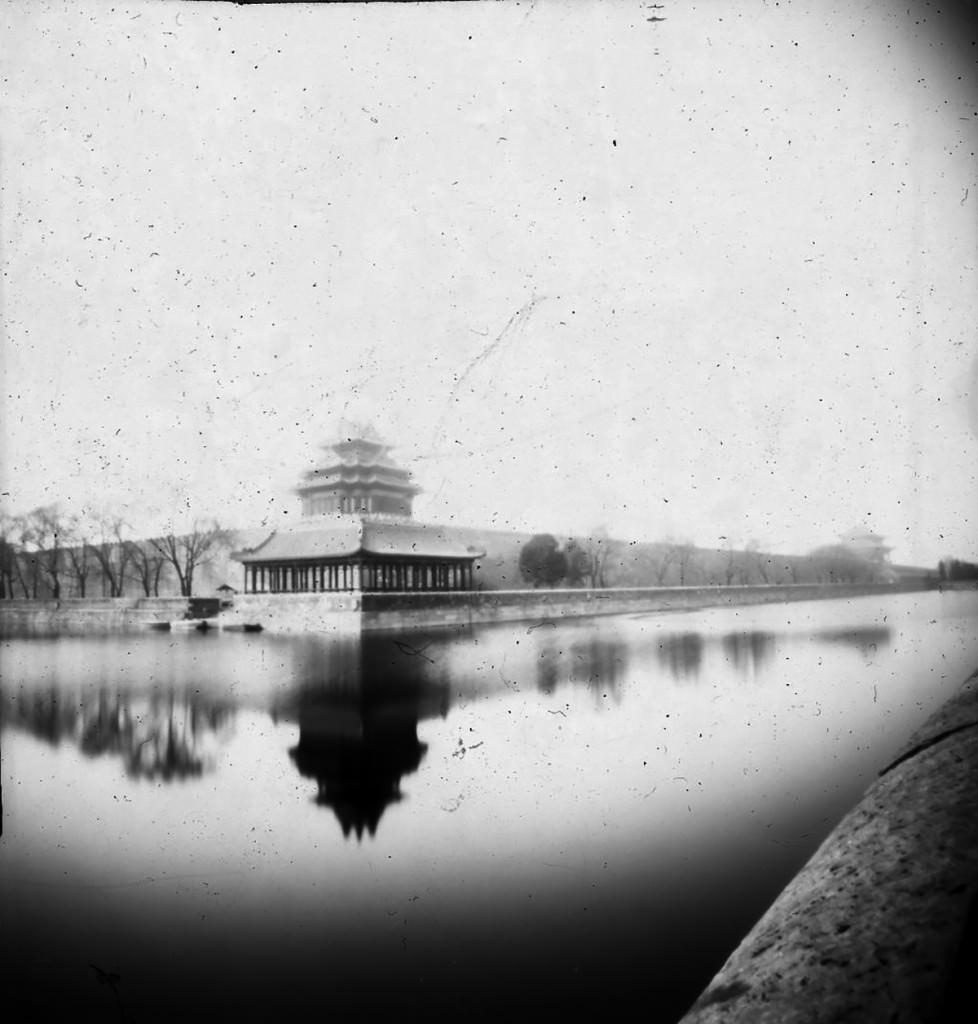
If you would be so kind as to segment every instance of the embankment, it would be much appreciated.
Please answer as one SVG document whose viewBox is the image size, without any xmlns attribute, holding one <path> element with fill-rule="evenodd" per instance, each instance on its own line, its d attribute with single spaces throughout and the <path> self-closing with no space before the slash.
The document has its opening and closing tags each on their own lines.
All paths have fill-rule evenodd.
<svg viewBox="0 0 978 1024">
<path fill-rule="evenodd" d="M 971 979 L 978 942 L 978 671 L 959 692 L 916 733 L 740 944 L 681 1024 L 807 1024 L 892 1021 L 943 1024 L 972 1016 L 953 1016 L 963 995 L 972 1004 Z"/>
<path fill-rule="evenodd" d="M 221 612 L 220 621 L 225 625 L 259 624 L 266 630 L 278 633 L 315 633 L 414 630 L 521 621 L 542 621 L 629 613 L 634 614 L 768 603 L 807 601 L 900 593 L 924 589 L 918 584 L 799 584 L 791 585 L 581 589 L 442 592 L 245 594 L 236 596 L 233 608 Z M 31 632 L 99 632 L 145 628 L 152 623 L 181 618 L 188 607 L 187 598 L 120 598 L 112 599 L 71 599 L 59 601 L 0 601 L 0 633 Z"/>
<path fill-rule="evenodd" d="M 905 592 L 922 589 L 919 585 L 899 584 L 798 584 L 792 585 L 637 588 L 489 591 L 466 593 L 364 593 L 362 600 L 362 629 L 366 631 L 423 629 L 440 626 L 464 626 L 489 623 L 521 621 L 541 621 L 615 614 L 679 611 L 703 608 L 830 599 Z"/>
<path fill-rule="evenodd" d="M 152 623 L 180 619 L 190 606 L 187 598 L 75 598 L 59 600 L 31 600 L 13 599 L 0 602 L 0 634 L 118 632 L 146 630 Z"/>
</svg>

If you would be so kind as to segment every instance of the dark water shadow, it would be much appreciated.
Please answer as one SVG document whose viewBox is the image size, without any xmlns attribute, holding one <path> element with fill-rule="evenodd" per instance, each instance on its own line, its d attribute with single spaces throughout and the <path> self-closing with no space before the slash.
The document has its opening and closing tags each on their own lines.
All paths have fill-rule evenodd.
<svg viewBox="0 0 978 1024">
<path fill-rule="evenodd" d="M 451 706 L 451 690 L 444 668 L 427 653 L 430 645 L 421 638 L 365 638 L 324 652 L 322 659 L 308 658 L 300 685 L 283 697 L 273 711 L 274 718 L 298 723 L 300 740 L 288 753 L 300 775 L 316 781 L 315 803 L 333 810 L 345 837 L 375 836 L 385 809 L 403 800 L 402 778 L 417 771 L 428 748 L 416 735 L 420 720 L 446 716 Z"/>
<path fill-rule="evenodd" d="M 872 657 L 881 649 L 890 648 L 892 640 L 892 628 L 879 626 L 872 627 L 849 629 L 829 629 L 812 632 L 811 637 L 817 642 L 852 647 L 865 657 Z"/>
</svg>

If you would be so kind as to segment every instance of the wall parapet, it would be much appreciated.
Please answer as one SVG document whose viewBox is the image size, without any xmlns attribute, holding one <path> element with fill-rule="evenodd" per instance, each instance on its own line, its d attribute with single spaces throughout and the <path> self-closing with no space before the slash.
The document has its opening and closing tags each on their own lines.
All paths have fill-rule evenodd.
<svg viewBox="0 0 978 1024">
<path fill-rule="evenodd" d="M 970 981 L 978 923 L 978 671 L 967 680 L 958 695 L 936 712 L 880 775 L 735 950 L 680 1024 L 828 1024 L 840 1021 L 944 1021 L 962 994 L 972 1001 Z"/>
</svg>

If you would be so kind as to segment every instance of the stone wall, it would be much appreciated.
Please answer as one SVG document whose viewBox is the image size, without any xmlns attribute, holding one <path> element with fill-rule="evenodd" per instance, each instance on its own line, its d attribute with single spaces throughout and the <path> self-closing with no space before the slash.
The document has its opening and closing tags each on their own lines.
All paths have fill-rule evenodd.
<svg viewBox="0 0 978 1024">
<path fill-rule="evenodd" d="M 236 626 L 259 624 L 265 630 L 278 633 L 313 633 L 356 632 L 361 626 L 360 595 L 347 592 L 332 593 L 280 594 L 240 594 L 235 597 L 232 609 L 221 613 L 221 624 Z"/>
<path fill-rule="evenodd" d="M 188 609 L 188 599 L 183 597 L 149 598 L 126 597 L 122 598 L 72 598 L 53 601 L 13 599 L 0 602 L 0 634 L 35 633 L 74 633 L 142 631 L 153 623 L 181 619 Z"/>
<path fill-rule="evenodd" d="M 832 1024 L 843 1021 L 897 1021 L 944 1024 L 974 1016 L 973 970 L 978 944 L 978 672 L 966 682 L 960 693 L 929 719 L 827 839 L 733 953 L 681 1024 Z"/>
<path fill-rule="evenodd" d="M 515 621 L 541 621 L 614 614 L 680 610 L 777 602 L 833 599 L 874 594 L 887 594 L 919 590 L 920 586 L 892 584 L 792 584 L 762 586 L 637 588 L 592 590 L 579 589 L 492 591 L 469 593 L 407 593 L 363 595 L 363 631 L 409 629 Z"/>
<path fill-rule="evenodd" d="M 231 609 L 221 612 L 220 623 L 227 626 L 261 625 L 264 630 L 281 633 L 322 633 L 385 630 L 405 630 L 517 621 L 542 621 L 627 613 L 639 613 L 890 594 L 923 589 L 919 584 L 791 584 L 759 586 L 578 589 L 454 592 L 238 594 Z M 189 608 L 187 598 L 97 598 L 54 601 L 0 601 L 0 632 L 51 631 L 109 631 L 144 628 L 153 622 L 179 620 Z"/>
</svg>

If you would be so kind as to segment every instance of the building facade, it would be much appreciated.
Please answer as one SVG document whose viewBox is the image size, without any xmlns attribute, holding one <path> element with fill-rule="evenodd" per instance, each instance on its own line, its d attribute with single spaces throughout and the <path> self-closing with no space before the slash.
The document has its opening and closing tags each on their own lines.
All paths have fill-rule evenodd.
<svg viewBox="0 0 978 1024">
<path fill-rule="evenodd" d="M 244 593 L 382 592 L 387 591 L 471 591 L 474 561 L 484 553 L 450 538 L 444 528 L 412 519 L 412 500 L 420 491 L 408 472 L 391 460 L 387 446 L 370 426 L 357 428 L 327 448 L 329 455 L 325 465 L 307 472 L 296 489 L 302 501 L 302 517 L 295 526 L 274 532 L 256 547 L 233 555 L 244 566 Z"/>
</svg>

